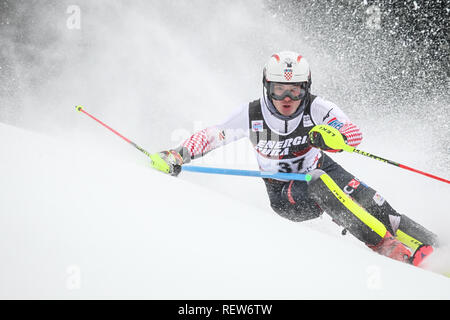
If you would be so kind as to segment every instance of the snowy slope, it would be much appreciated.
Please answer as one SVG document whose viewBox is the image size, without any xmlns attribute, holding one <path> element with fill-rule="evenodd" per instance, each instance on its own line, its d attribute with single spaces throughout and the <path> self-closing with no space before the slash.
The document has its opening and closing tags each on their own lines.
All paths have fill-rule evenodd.
<svg viewBox="0 0 450 320">
<path fill-rule="evenodd" d="M 288 299 L 323 298 L 385 299 L 450 298 L 450 279 L 432 272 L 393 261 L 373 253 L 350 236 L 342 237 L 327 233 L 311 224 L 297 224 L 278 217 L 270 209 L 260 180 L 254 178 L 203 176 L 187 173 L 175 178 L 158 173 L 148 168 L 142 155 L 117 138 L 109 136 L 113 147 L 85 138 L 50 137 L 0 123 L 1 150 L 0 158 L 0 298 L 135 298 L 158 299 Z M 252 200 L 244 201 L 246 191 Z"/>
</svg>

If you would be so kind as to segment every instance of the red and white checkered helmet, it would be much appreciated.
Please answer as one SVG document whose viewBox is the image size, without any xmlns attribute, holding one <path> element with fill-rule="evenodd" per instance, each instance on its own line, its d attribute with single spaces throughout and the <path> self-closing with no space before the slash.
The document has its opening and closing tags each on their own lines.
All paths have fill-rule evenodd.
<svg viewBox="0 0 450 320">
<path fill-rule="evenodd" d="M 298 83 L 299 82 L 310 82 L 310 68 L 306 59 L 296 52 L 288 51 L 285 51 L 273 54 L 265 66 L 263 71 L 264 81 L 265 82 Z"/>
</svg>

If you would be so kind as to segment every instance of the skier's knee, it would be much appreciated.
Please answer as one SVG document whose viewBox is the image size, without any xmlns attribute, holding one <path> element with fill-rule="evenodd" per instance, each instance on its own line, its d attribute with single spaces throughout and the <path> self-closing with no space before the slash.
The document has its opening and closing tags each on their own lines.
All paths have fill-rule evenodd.
<svg viewBox="0 0 450 320">
<path fill-rule="evenodd" d="M 326 174 L 326 172 L 320 169 L 314 169 L 308 174 L 311 176 L 311 180 L 307 182 L 309 183 L 307 184 L 312 184 L 317 181 L 320 177 L 321 175 Z"/>
<path fill-rule="evenodd" d="M 320 178 L 323 174 L 326 174 L 326 172 L 322 170 L 318 169 L 316 169 L 312 171 L 308 174 L 312 177 L 310 181 L 308 181 L 308 194 L 314 197 L 320 196 L 319 195 L 320 191 L 324 188 L 320 186 L 322 185 Z"/>
<path fill-rule="evenodd" d="M 323 213 L 318 206 L 313 202 L 308 202 L 303 202 L 298 205 L 286 204 L 283 206 L 271 205 L 272 209 L 279 215 L 282 217 L 295 222 L 301 222 L 317 218 Z"/>
<path fill-rule="evenodd" d="M 299 181 L 293 180 L 284 185 L 281 191 L 282 197 L 285 201 L 294 204 L 308 199 L 307 190 L 308 187 L 306 182 L 304 181 Z"/>
<path fill-rule="evenodd" d="M 308 186 L 306 182 L 293 180 L 288 183 L 284 185 L 281 191 L 281 198 L 284 205 L 282 212 L 275 210 L 278 214 L 291 220 L 300 222 L 316 218 L 320 216 L 322 212 L 313 199 L 309 197 L 308 192 Z"/>
</svg>

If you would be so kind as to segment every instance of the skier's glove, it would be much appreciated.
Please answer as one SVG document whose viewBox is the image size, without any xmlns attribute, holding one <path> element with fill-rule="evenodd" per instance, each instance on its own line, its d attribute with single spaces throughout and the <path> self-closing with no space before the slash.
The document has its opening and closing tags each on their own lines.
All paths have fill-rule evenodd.
<svg viewBox="0 0 450 320">
<path fill-rule="evenodd" d="M 308 134 L 308 141 L 307 139 L 309 145 L 320 149 L 325 151 L 332 152 L 342 152 L 346 146 L 347 138 L 336 129 L 328 125 L 317 125 L 310 130 Z"/>
<path fill-rule="evenodd" d="M 165 173 L 167 173 L 173 176 L 177 176 L 181 171 L 181 166 L 186 163 L 190 161 L 187 150 L 184 148 L 179 148 L 175 150 L 171 150 L 163 151 L 156 153 L 150 155 L 151 162 L 151 166 L 156 169 Z"/>
</svg>

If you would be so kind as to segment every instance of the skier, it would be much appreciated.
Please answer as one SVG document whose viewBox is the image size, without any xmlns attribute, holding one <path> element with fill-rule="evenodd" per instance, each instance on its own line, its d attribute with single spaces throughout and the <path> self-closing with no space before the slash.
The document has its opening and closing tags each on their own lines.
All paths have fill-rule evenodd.
<svg viewBox="0 0 450 320">
<path fill-rule="evenodd" d="M 291 51 L 284 51 L 272 55 L 263 70 L 263 92 L 261 98 L 242 106 L 224 122 L 197 132 L 176 148 L 152 154 L 151 158 L 155 168 L 175 176 L 179 174 L 181 166 L 221 146 L 245 137 L 249 138 L 255 150 L 258 163 L 261 171 L 278 172 L 309 173 L 312 177 L 311 181 L 286 181 L 264 178 L 271 206 L 276 213 L 290 220 L 299 222 L 319 217 L 324 212 L 330 215 L 335 222 L 376 252 L 394 259 L 419 265 L 438 243 L 435 235 L 405 215 L 400 214 L 375 190 L 344 169 L 326 153 L 342 152 L 327 146 L 324 129 L 338 133 L 346 144 L 355 147 L 360 144 L 362 137 L 360 130 L 344 113 L 337 105 L 311 93 L 311 72 L 307 60 L 299 54 Z"/>
</svg>

